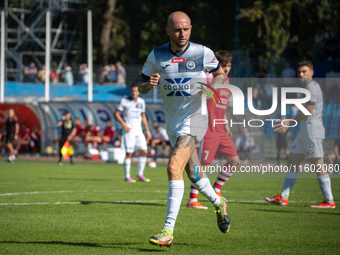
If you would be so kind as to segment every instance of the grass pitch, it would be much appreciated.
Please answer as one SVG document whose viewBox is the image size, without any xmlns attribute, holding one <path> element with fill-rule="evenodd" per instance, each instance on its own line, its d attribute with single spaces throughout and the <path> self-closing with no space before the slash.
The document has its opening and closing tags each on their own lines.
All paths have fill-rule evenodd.
<svg viewBox="0 0 340 255">
<path fill-rule="evenodd" d="M 300 178 L 296 184 L 287 207 L 274 206 L 263 201 L 264 196 L 272 196 L 281 190 L 283 178 L 231 178 L 223 188 L 222 193 L 229 201 L 228 212 L 231 219 L 231 228 L 229 233 L 223 234 L 218 229 L 213 208 L 203 196 L 199 195 L 202 204 L 209 206 L 209 210 L 198 210 L 185 207 L 189 194 L 190 184 L 187 178 L 185 192 L 174 233 L 174 244 L 170 249 L 153 246 L 148 243 L 148 238 L 160 231 L 165 219 L 168 184 L 165 165 L 152 169 L 146 166 L 145 175 L 151 179 L 151 183 L 125 183 L 122 166 L 113 164 L 78 163 L 72 166 L 67 163 L 60 167 L 54 162 L 28 162 L 20 161 L 10 164 L 1 159 L 0 164 L 0 254 L 141 254 L 146 253 L 177 254 L 335 254 L 340 252 L 340 178 L 332 178 L 332 187 L 337 209 L 314 209 L 309 206 L 323 201 L 316 178 Z M 133 165 L 131 171 L 133 177 L 138 169 Z"/>
</svg>

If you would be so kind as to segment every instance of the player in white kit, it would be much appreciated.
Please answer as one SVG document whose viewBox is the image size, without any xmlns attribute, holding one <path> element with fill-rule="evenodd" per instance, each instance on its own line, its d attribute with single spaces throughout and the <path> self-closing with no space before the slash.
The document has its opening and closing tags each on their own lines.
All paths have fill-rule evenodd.
<svg viewBox="0 0 340 255">
<path fill-rule="evenodd" d="M 305 115 L 301 112 L 293 118 L 298 122 L 301 122 L 300 132 L 293 142 L 288 161 L 288 167 L 290 167 L 290 172 L 287 172 L 282 188 L 281 193 L 273 197 L 264 197 L 269 202 L 284 206 L 288 205 L 288 197 L 298 177 L 299 165 L 306 156 L 310 161 L 311 165 L 310 167 L 315 170 L 321 191 L 324 197 L 324 201 L 318 205 L 312 205 L 313 208 L 336 208 L 333 198 L 330 178 L 323 160 L 324 154 L 322 142 L 325 137 L 325 132 L 322 119 L 323 107 L 323 100 L 321 88 L 317 82 L 312 79 L 314 73 L 313 70 L 313 64 L 309 61 L 303 61 L 298 64 L 298 75 L 300 80 L 307 90 L 311 93 L 311 97 L 310 101 L 306 103 L 306 108 L 312 115 Z M 284 133 L 288 129 L 279 123 L 274 126 L 274 132 Z M 292 120 L 289 124 L 285 123 L 285 126 L 290 126 L 294 124 Z"/>
<path fill-rule="evenodd" d="M 136 180 L 132 179 L 130 175 L 131 161 L 132 156 L 135 151 L 139 150 L 140 154 L 138 160 L 138 171 L 136 179 L 142 181 L 149 182 L 150 180 L 144 177 L 144 170 L 147 159 L 147 144 L 146 139 L 143 132 L 141 124 L 143 124 L 145 128 L 147 134 L 147 138 L 151 140 L 151 133 L 150 133 L 145 114 L 145 102 L 142 98 L 138 97 L 139 93 L 137 84 L 133 84 L 130 90 L 131 96 L 128 98 L 123 98 L 115 111 L 114 116 L 119 123 L 123 126 L 123 131 L 121 145 L 121 149 L 126 152 L 126 156 L 124 162 L 125 181 L 130 182 L 136 182 Z M 123 112 L 123 118 L 119 115 Z"/>
<path fill-rule="evenodd" d="M 208 122 L 207 116 L 201 114 L 201 93 L 202 86 L 199 81 L 206 81 L 206 73 L 210 71 L 215 77 L 212 83 L 212 87 L 217 84 L 223 84 L 225 80 L 225 74 L 214 54 L 211 50 L 202 45 L 189 42 L 191 31 L 191 21 L 187 14 L 180 12 L 175 12 L 169 15 L 166 30 L 171 42 L 154 49 L 149 55 L 143 68 L 141 77 L 138 83 L 139 90 L 143 95 L 156 86 L 160 88 L 163 99 L 163 105 L 167 130 L 171 143 L 174 148 L 169 160 L 167 170 L 169 181 L 169 187 L 167 203 L 167 213 L 165 223 L 160 233 L 149 238 L 149 243 L 161 246 L 171 246 L 173 242 L 173 230 L 184 192 L 184 185 L 183 174 L 184 168 L 197 189 L 210 200 L 216 209 L 218 226 L 223 233 L 229 232 L 230 222 L 226 209 L 227 203 L 226 199 L 217 195 L 214 191 L 208 178 L 199 170 L 200 164 L 196 148 L 206 131 Z"/>
</svg>

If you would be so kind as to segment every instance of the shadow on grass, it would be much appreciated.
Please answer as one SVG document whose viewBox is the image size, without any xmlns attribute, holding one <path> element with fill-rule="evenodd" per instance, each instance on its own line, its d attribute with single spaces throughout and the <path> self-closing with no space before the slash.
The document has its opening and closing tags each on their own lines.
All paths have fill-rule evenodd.
<svg viewBox="0 0 340 255">
<path fill-rule="evenodd" d="M 136 202 L 132 202 L 126 201 L 128 202 L 120 201 L 76 201 L 74 202 L 79 202 L 84 205 L 93 204 L 117 204 L 132 205 L 136 205 L 153 206 L 161 206 L 163 207 L 167 205 L 165 203 L 161 204 L 156 202 L 154 203 L 142 202 L 138 202 L 138 199 Z"/>
<path fill-rule="evenodd" d="M 338 212 L 320 211 L 315 211 L 318 210 L 323 210 L 321 209 L 312 210 L 314 209 L 312 208 L 308 211 L 303 211 L 303 213 L 318 214 L 335 215 L 340 216 L 340 212 L 336 213 Z M 276 209 L 253 209 L 251 210 L 258 211 L 268 212 L 283 213 L 301 213 L 301 211 L 289 211 L 280 209 L 274 210 Z M 327 209 L 325 210 L 329 210 L 331 209 Z"/>
<path fill-rule="evenodd" d="M 79 242 L 74 242 L 54 241 L 26 241 L 28 242 L 20 241 L 0 241 L 0 243 L 5 244 L 37 244 L 58 245 L 64 245 L 80 247 L 84 247 L 105 248 L 113 248 L 111 249 L 118 248 L 127 248 L 140 251 L 141 252 L 145 251 L 146 252 L 163 252 L 164 250 L 165 249 L 160 249 L 160 247 L 152 249 L 153 248 L 143 248 L 131 247 L 127 247 L 125 246 L 134 245 L 138 245 L 135 243 L 99 243 Z"/>
</svg>

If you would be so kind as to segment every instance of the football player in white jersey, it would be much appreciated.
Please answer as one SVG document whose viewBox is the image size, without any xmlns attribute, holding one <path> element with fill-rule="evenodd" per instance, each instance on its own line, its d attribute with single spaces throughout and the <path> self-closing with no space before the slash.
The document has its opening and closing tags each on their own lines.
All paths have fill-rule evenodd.
<svg viewBox="0 0 340 255">
<path fill-rule="evenodd" d="M 175 223 L 181 203 L 184 191 L 183 171 L 186 170 L 188 176 L 198 190 L 213 203 L 216 210 L 218 226 L 223 233 L 229 232 L 230 222 L 226 209 L 227 203 L 226 199 L 217 195 L 214 191 L 207 176 L 200 171 L 200 164 L 196 148 L 206 131 L 208 123 L 207 115 L 201 115 L 201 92 L 202 86 L 198 79 L 206 81 L 206 73 L 210 71 L 215 77 L 212 83 L 212 87 L 217 84 L 223 84 L 225 80 L 225 74 L 213 52 L 205 46 L 189 42 L 192 27 L 190 19 L 187 14 L 179 11 L 169 15 L 166 30 L 171 42 L 154 49 L 149 55 L 143 68 L 141 77 L 138 83 L 139 90 L 143 95 L 158 85 L 161 91 L 163 99 L 163 105 L 167 130 L 171 143 L 174 148 L 169 160 L 167 170 L 169 181 L 169 188 L 167 202 L 167 213 L 164 226 L 160 233 L 148 239 L 151 244 L 162 246 L 171 246 L 173 242 L 173 232 Z"/>
<path fill-rule="evenodd" d="M 282 188 L 281 193 L 273 197 L 264 197 L 269 202 L 284 206 L 288 206 L 288 198 L 293 187 L 298 177 L 299 165 L 306 156 L 311 162 L 310 168 L 317 172 L 317 177 L 321 191 L 324 197 L 324 201 L 318 205 L 312 205 L 313 208 L 336 208 L 333 198 L 330 178 L 323 160 L 324 156 L 323 146 L 322 142 L 325 137 L 325 132 L 322 119 L 323 107 L 323 100 L 321 88 L 317 82 L 312 79 L 314 73 L 313 70 L 313 64 L 309 61 L 301 61 L 298 65 L 298 75 L 301 82 L 311 94 L 311 97 L 310 101 L 306 103 L 306 108 L 311 114 L 310 116 L 300 113 L 293 118 L 298 122 L 301 122 L 300 132 L 293 142 L 288 161 L 288 165 L 290 168 L 290 172 L 287 172 Z M 274 125 L 274 132 L 278 132 L 282 133 L 287 132 L 287 128 L 284 126 L 290 126 L 295 123 L 291 120 L 290 123 L 283 126 L 281 123 Z"/>
<path fill-rule="evenodd" d="M 122 136 L 121 147 L 126 153 L 126 157 L 124 163 L 125 181 L 130 182 L 136 182 L 136 180 L 132 179 L 130 175 L 131 161 L 132 154 L 138 149 L 140 153 L 138 160 L 138 171 L 136 179 L 142 181 L 148 182 L 151 180 L 144 177 L 144 170 L 147 159 L 147 144 L 146 139 L 143 132 L 141 124 L 143 124 L 145 128 L 147 136 L 147 139 L 151 139 L 151 133 L 150 133 L 145 113 L 145 102 L 142 98 L 138 97 L 139 93 L 137 84 L 133 84 L 130 90 L 131 96 L 128 98 L 123 98 L 115 111 L 114 116 L 119 123 L 123 126 L 123 132 Z M 119 115 L 123 112 L 123 118 Z"/>
</svg>

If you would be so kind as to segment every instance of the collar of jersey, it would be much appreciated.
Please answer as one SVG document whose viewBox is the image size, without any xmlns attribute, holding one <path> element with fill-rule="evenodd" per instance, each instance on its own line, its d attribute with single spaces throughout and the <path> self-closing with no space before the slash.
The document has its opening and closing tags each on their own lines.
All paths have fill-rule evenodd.
<svg viewBox="0 0 340 255">
<path fill-rule="evenodd" d="M 133 101 L 137 102 L 138 98 L 138 96 L 136 100 L 133 100 L 131 96 L 130 95 L 127 99 L 131 101 Z"/>
<path fill-rule="evenodd" d="M 169 48 L 171 53 L 175 56 L 179 57 L 185 53 L 188 49 L 190 46 L 190 41 L 188 41 L 188 44 L 184 51 L 183 51 L 178 54 L 176 54 L 176 53 L 172 51 L 171 46 L 171 41 L 169 44 Z"/>
</svg>

